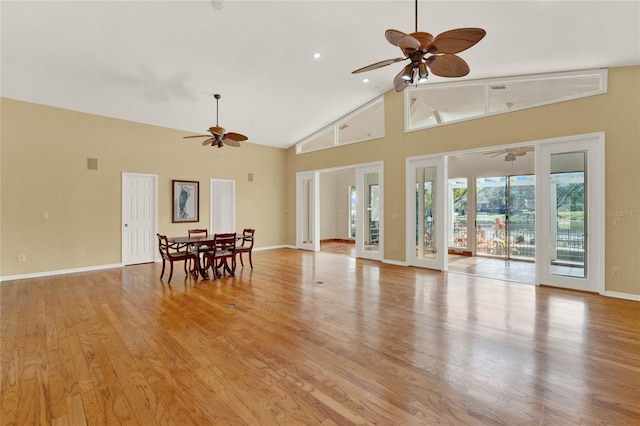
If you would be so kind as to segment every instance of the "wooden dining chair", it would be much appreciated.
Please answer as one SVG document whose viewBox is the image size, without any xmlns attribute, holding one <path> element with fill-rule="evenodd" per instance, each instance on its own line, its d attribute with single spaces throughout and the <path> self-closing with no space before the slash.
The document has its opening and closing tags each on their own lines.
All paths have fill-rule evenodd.
<svg viewBox="0 0 640 426">
<path fill-rule="evenodd" d="M 205 227 L 201 229 L 189 229 L 188 231 L 188 235 L 190 239 L 193 236 L 207 237 L 208 233 L 208 231 Z M 199 245 L 191 244 L 190 250 L 195 253 L 201 252 L 200 253 L 211 250 L 211 247 L 210 247 L 206 245 Z"/>
<path fill-rule="evenodd" d="M 188 274 L 187 269 L 188 262 L 193 262 L 189 272 L 197 273 L 197 265 L 198 259 L 196 255 L 189 251 L 187 243 L 169 243 L 168 239 L 165 235 L 157 234 L 159 251 L 163 261 L 162 270 L 160 278 L 162 279 L 165 270 L 166 262 L 170 262 L 170 269 L 168 281 L 170 283 L 173 272 L 173 262 L 178 261 L 184 261 L 184 268 L 185 274 Z"/>
<path fill-rule="evenodd" d="M 254 244 L 254 239 L 255 229 L 245 228 L 243 231 L 243 236 L 241 244 L 236 246 L 235 250 L 236 254 L 239 254 L 241 265 L 244 266 L 242 255 L 244 253 L 248 253 L 249 260 L 251 268 L 253 270 L 252 257 L 252 251 Z"/>
<path fill-rule="evenodd" d="M 222 233 L 214 235 L 214 243 L 211 251 L 204 253 L 205 263 L 211 266 L 214 280 L 226 272 L 230 275 L 233 276 L 235 272 L 236 263 L 235 259 L 236 233 Z M 222 267 L 222 272 L 218 271 Z M 229 261 L 231 261 L 231 265 L 229 265 Z"/>
<path fill-rule="evenodd" d="M 209 265 L 205 263 L 204 257 L 204 253 L 212 250 L 211 246 L 203 244 L 190 244 L 189 250 L 197 256 L 204 264 L 198 266 L 204 271 L 208 270 Z M 204 228 L 198 228 L 196 229 L 189 229 L 188 234 L 189 238 L 197 236 L 206 238 L 208 235 L 208 229 Z"/>
</svg>

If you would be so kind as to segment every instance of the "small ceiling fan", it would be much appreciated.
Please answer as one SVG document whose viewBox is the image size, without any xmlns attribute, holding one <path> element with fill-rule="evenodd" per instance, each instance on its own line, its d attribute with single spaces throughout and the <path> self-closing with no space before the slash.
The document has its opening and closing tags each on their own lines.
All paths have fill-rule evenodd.
<svg viewBox="0 0 640 426">
<path fill-rule="evenodd" d="M 500 149 L 492 151 L 484 152 L 483 155 L 490 155 L 490 158 L 496 157 L 501 155 L 505 155 L 504 161 L 515 161 L 519 157 L 525 156 L 529 152 L 533 152 L 535 147 L 528 146 L 524 146 L 526 147 L 510 148 Z"/>
<path fill-rule="evenodd" d="M 210 146 L 221 148 L 223 147 L 223 143 L 229 146 L 237 147 L 241 146 L 239 142 L 248 140 L 247 136 L 238 133 L 230 132 L 227 133 L 226 130 L 218 125 L 218 103 L 221 96 L 220 94 L 214 94 L 214 98 L 216 99 L 216 126 L 211 127 L 207 130 L 211 133 L 208 135 L 202 135 L 186 136 L 183 138 L 194 138 L 205 137 L 209 138 L 202 143 L 203 146 L 212 145 Z"/>
<path fill-rule="evenodd" d="M 418 32 L 418 0 L 415 0 L 415 33 L 407 34 L 391 28 L 385 32 L 385 38 L 392 44 L 399 47 L 405 56 L 381 61 L 353 71 L 352 74 L 373 70 L 407 59 L 411 60 L 394 79 L 393 84 L 396 92 L 401 92 L 418 77 L 418 82 L 426 81 L 430 69 L 433 74 L 444 77 L 461 77 L 467 75 L 470 69 L 467 63 L 455 54 L 470 48 L 482 39 L 486 33 L 484 29 L 478 28 L 462 28 L 450 30 L 442 33 L 435 37 L 428 32 Z"/>
</svg>

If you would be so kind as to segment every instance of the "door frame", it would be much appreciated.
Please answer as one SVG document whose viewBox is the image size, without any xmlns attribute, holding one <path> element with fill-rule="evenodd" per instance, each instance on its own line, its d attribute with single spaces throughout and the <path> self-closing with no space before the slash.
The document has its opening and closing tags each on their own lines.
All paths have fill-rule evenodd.
<svg viewBox="0 0 640 426">
<path fill-rule="evenodd" d="M 309 172 L 300 172 L 296 173 L 296 248 L 314 251 L 320 251 L 320 227 L 319 176 L 319 171 L 313 171 Z M 308 223 L 308 226 L 313 227 L 313 241 L 310 243 L 303 243 L 303 227 L 305 223 L 305 219 L 303 214 L 305 210 L 304 205 L 305 200 L 302 183 L 306 180 L 311 180 L 311 185 L 312 191 L 309 208 L 311 212 L 312 223 Z"/>
<path fill-rule="evenodd" d="M 536 199 L 542 200 L 549 199 L 550 169 L 549 159 L 551 154 L 567 152 L 586 151 L 585 177 L 586 209 L 587 214 L 585 236 L 586 255 L 585 262 L 587 266 L 585 277 L 572 277 L 551 274 L 549 268 L 551 256 L 550 249 L 547 244 L 540 247 L 536 246 L 536 285 L 547 285 L 582 291 L 597 292 L 604 295 L 605 283 L 605 138 L 604 132 L 538 141 L 536 148 Z M 547 203 L 536 203 L 536 241 L 549 241 L 551 236 L 550 225 L 550 212 Z"/>
<path fill-rule="evenodd" d="M 323 169 L 319 169 L 301 172 L 296 172 L 296 248 L 320 252 L 320 173 L 329 172 L 346 169 L 355 169 L 356 173 L 356 192 L 358 192 L 357 178 L 359 169 L 375 166 L 379 167 L 380 177 L 380 194 L 384 194 L 384 174 L 383 176 L 384 165 L 383 161 L 348 165 Z M 302 244 L 302 187 L 301 183 L 304 178 L 313 178 L 314 200 L 313 212 L 315 240 L 313 244 Z M 384 224 L 381 223 L 379 237 L 380 245 L 379 256 L 379 260 L 383 260 L 384 256 L 384 250 L 383 245 L 384 237 Z M 360 205 L 363 203 L 357 199 L 357 207 L 358 213 L 355 220 L 358 221 Z M 356 223 L 356 240 L 359 233 L 358 223 Z M 384 203 L 381 214 L 381 222 L 384 217 Z"/>
<path fill-rule="evenodd" d="M 405 233 L 406 251 L 405 259 L 408 265 L 444 271 L 448 271 L 448 233 L 448 193 L 447 189 L 448 183 L 448 154 L 438 154 L 418 157 L 410 157 L 406 159 L 406 207 L 406 229 Z M 435 203 L 436 225 L 434 229 L 436 233 L 435 244 L 437 256 L 435 260 L 431 260 L 418 258 L 415 254 L 416 247 L 415 238 L 417 232 L 415 222 L 415 194 L 416 172 L 417 167 L 436 167 L 437 182 L 435 188 Z"/>
<path fill-rule="evenodd" d="M 384 259 L 384 170 L 382 162 L 377 162 L 355 166 L 356 180 L 356 257 L 381 261 Z M 368 211 L 365 201 L 366 195 L 365 174 L 378 173 L 378 188 L 379 204 L 378 249 L 377 251 L 368 251 L 364 249 L 365 243 L 365 232 L 369 230 L 365 228 L 366 224 L 365 215 Z"/>
<path fill-rule="evenodd" d="M 127 244 L 126 228 L 125 223 L 126 219 L 125 214 L 126 207 L 128 204 L 128 186 L 126 185 L 128 177 L 147 177 L 152 178 L 154 189 L 154 199 L 153 208 L 154 210 L 151 215 L 153 222 L 153 232 L 150 233 L 149 242 L 153 254 L 149 262 L 154 262 L 158 259 L 155 253 L 157 253 L 157 239 L 156 235 L 158 232 L 158 175 L 154 174 L 150 174 L 127 172 L 122 172 L 121 183 L 121 264 L 125 266 L 131 264 L 126 262 L 125 256 Z"/>
</svg>

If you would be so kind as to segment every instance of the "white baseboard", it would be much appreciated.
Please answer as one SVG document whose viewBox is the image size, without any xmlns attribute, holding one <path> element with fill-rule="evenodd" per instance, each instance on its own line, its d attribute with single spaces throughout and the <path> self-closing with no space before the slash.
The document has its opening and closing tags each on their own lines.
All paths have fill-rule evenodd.
<svg viewBox="0 0 640 426">
<path fill-rule="evenodd" d="M 398 261 L 386 259 L 384 259 L 383 258 L 382 263 L 394 265 L 401 266 L 409 266 L 407 262 Z"/>
<path fill-rule="evenodd" d="M 277 249 L 286 248 L 297 249 L 297 247 L 288 245 L 277 245 L 279 246 L 275 246 L 261 247 L 260 248 L 254 247 L 253 251 L 260 251 Z"/>
<path fill-rule="evenodd" d="M 48 271 L 34 273 L 14 275 L 0 277 L 0 282 L 10 281 L 23 279 L 34 278 L 38 278 L 42 277 L 60 275 L 76 273 L 81 272 L 87 272 L 107 269 L 118 268 L 125 266 L 119 262 L 118 264 L 114 264 L 100 265 L 85 267 L 68 269 Z"/>
<path fill-rule="evenodd" d="M 635 301 L 640 301 L 640 295 L 627 293 L 605 291 L 601 294 L 608 297 L 623 299 Z"/>
</svg>

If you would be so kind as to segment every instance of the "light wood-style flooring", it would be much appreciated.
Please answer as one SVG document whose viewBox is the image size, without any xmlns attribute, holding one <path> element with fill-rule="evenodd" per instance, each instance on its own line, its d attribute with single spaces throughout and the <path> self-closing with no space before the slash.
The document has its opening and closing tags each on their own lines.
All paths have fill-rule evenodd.
<svg viewBox="0 0 640 426">
<path fill-rule="evenodd" d="M 178 264 L 171 285 L 159 279 L 161 264 L 147 264 L 94 272 L 4 282 L 0 285 L 1 333 L 1 378 L 0 417 L 2 425 L 200 425 L 223 424 L 256 425 L 348 425 L 352 424 L 415 425 L 451 424 L 460 425 L 558 425 L 581 424 L 640 425 L 640 303 L 590 294 L 393 265 L 324 253 L 280 249 L 254 252 L 254 270 L 239 267 L 236 276 L 210 281 L 186 277 Z"/>
</svg>

